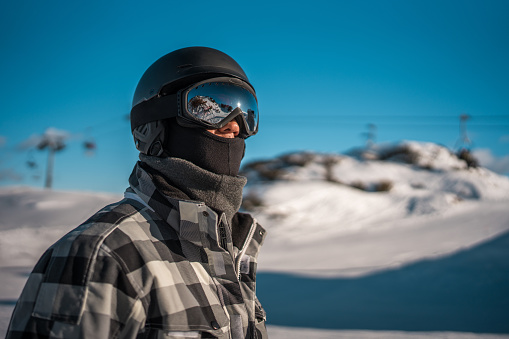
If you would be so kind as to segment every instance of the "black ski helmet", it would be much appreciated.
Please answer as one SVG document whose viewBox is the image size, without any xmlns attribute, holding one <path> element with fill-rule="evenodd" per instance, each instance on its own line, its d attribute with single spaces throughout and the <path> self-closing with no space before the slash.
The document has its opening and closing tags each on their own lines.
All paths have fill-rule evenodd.
<svg viewBox="0 0 509 339">
<path fill-rule="evenodd" d="M 231 77 L 239 79 L 245 82 L 254 89 L 240 65 L 232 58 L 226 54 L 216 49 L 205 47 L 187 47 L 169 53 L 155 61 L 144 73 L 138 83 L 133 98 L 130 117 L 131 127 L 137 148 L 140 152 L 152 155 L 160 155 L 162 151 L 162 146 L 164 134 L 164 124 L 158 123 L 158 121 L 173 117 L 177 110 L 176 94 L 179 90 L 198 82 L 217 77 Z M 149 106 L 158 108 L 147 109 L 147 103 L 154 104 Z"/>
<path fill-rule="evenodd" d="M 132 109 L 141 103 L 148 100 L 156 100 L 162 96 L 173 93 L 187 86 L 200 81 L 216 77 L 226 76 L 241 79 L 252 87 L 245 73 L 238 63 L 232 58 L 226 54 L 216 49 L 205 47 L 189 47 L 177 50 L 167 54 L 156 61 L 147 69 L 139 81 L 134 94 L 132 104 Z M 143 124 L 154 120 L 149 117 L 138 116 L 141 114 L 131 114 L 131 130 Z M 168 118 L 163 114 L 167 112 L 161 112 L 161 116 L 157 120 Z"/>
</svg>

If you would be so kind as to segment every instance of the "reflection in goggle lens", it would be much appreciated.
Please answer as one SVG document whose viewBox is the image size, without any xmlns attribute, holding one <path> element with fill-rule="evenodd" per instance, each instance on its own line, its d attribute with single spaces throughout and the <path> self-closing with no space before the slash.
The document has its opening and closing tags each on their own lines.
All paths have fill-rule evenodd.
<svg viewBox="0 0 509 339">
<path fill-rule="evenodd" d="M 244 88 L 230 83 L 220 82 L 212 82 L 201 85 L 190 90 L 187 97 L 187 111 L 197 119 L 210 123 L 215 124 L 219 123 L 231 114 L 235 109 L 239 108 L 247 124 L 248 129 L 252 132 L 256 130 L 258 110 L 256 100 L 253 94 Z"/>
</svg>

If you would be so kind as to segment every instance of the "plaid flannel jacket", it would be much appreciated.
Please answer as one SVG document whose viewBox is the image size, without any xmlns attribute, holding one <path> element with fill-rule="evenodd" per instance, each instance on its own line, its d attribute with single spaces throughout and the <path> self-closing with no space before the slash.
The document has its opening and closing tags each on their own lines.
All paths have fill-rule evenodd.
<svg viewBox="0 0 509 339">
<path fill-rule="evenodd" d="M 84 223 L 69 233 L 48 249 L 35 266 L 17 303 L 8 330 L 7 338 L 266 338 L 265 313 L 255 295 L 255 278 L 257 254 L 265 236 L 265 230 L 246 214 L 237 214 L 235 219 L 246 227 L 242 239 L 235 244 L 224 214 L 219 215 L 202 203 L 172 199 L 161 194 L 154 185 L 148 173 L 137 164 L 134 170 L 124 199 L 101 210 Z"/>
</svg>

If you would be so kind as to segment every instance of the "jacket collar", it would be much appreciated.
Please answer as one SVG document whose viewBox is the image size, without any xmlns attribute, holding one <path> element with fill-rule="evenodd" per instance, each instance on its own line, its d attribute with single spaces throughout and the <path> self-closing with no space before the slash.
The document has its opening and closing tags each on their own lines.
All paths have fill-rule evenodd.
<svg viewBox="0 0 509 339">
<path fill-rule="evenodd" d="M 150 174 L 137 163 L 129 179 L 130 186 L 125 193 L 126 197 L 140 202 L 153 211 L 175 229 L 181 238 L 200 246 L 210 247 L 210 241 L 220 244 L 219 226 L 222 222 L 226 230 L 226 238 L 232 253 L 241 251 L 248 246 L 253 235 L 261 245 L 266 232 L 249 214 L 237 213 L 233 219 L 232 226 L 229 226 L 224 213 L 220 215 L 202 202 L 171 197 L 162 193 L 155 184 Z"/>
<path fill-rule="evenodd" d="M 219 213 L 225 213 L 229 224 L 234 215 L 241 206 L 243 189 L 247 181 L 245 177 L 239 176 L 221 175 L 206 170 L 184 159 L 168 157 L 162 158 L 140 154 L 141 166 L 148 172 L 159 191 L 165 195 L 177 198 L 183 200 L 201 201 Z"/>
</svg>

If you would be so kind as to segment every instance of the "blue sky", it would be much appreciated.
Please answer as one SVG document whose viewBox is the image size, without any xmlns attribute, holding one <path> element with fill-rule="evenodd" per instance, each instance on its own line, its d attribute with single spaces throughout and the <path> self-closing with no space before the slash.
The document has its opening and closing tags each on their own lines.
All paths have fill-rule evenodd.
<svg viewBox="0 0 509 339">
<path fill-rule="evenodd" d="M 258 94 L 260 113 L 260 133 L 248 140 L 246 160 L 265 158 L 296 150 L 313 150 L 323 152 L 342 152 L 361 145 L 369 122 L 377 126 L 376 142 L 395 142 L 403 139 L 435 142 L 453 148 L 459 139 L 459 114 L 469 114 L 468 133 L 473 149 L 488 149 L 497 159 L 507 159 L 509 153 L 509 1 L 374 1 L 315 1 L 311 2 L 263 1 L 242 3 L 237 1 L 103 1 L 20 1 L 3 2 L 0 14 L 1 65 L 0 98 L 2 103 L 0 125 L 0 185 L 19 185 L 42 186 L 46 156 L 44 152 L 20 150 L 19 144 L 51 127 L 69 132 L 72 136 L 66 149 L 56 154 L 54 189 L 122 192 L 137 157 L 126 118 L 137 82 L 147 67 L 161 56 L 176 49 L 191 46 L 207 46 L 222 50 L 237 60 L 247 73 Z M 98 146 L 93 155 L 85 155 L 83 140 L 93 140 Z M 26 167 L 26 160 L 36 160 L 37 170 Z"/>
</svg>

